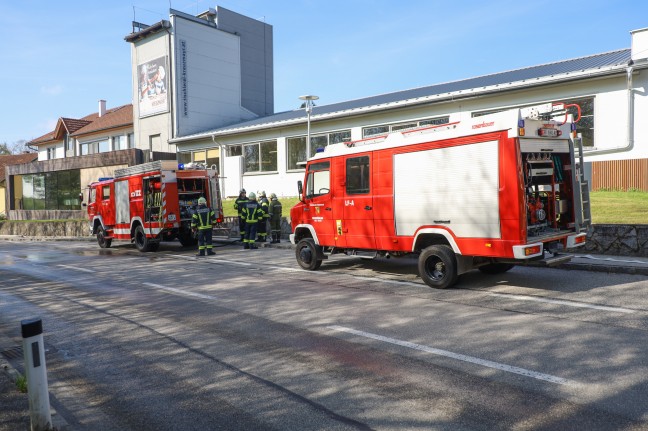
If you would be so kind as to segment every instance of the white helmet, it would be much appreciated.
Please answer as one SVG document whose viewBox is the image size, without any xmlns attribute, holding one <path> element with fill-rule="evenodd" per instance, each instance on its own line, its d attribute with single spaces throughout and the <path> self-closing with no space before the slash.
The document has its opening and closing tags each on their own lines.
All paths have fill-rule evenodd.
<svg viewBox="0 0 648 431">
<path fill-rule="evenodd" d="M 277 197 L 278 196 L 274 193 L 271 193 L 270 196 L 271 199 L 276 199 Z"/>
<path fill-rule="evenodd" d="M 256 196 L 254 192 L 250 192 L 248 196 L 248 199 L 251 200 L 256 200 Z"/>
<path fill-rule="evenodd" d="M 261 197 L 265 197 L 266 195 L 265 191 L 259 191 L 258 194 Z"/>
</svg>

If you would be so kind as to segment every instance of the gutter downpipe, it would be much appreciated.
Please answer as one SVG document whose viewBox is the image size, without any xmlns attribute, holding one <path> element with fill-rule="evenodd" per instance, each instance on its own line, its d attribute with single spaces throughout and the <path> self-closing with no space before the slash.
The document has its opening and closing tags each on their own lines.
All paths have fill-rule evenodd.
<svg viewBox="0 0 648 431">
<path fill-rule="evenodd" d="M 634 92 L 632 75 L 634 70 L 634 60 L 629 60 L 626 70 L 627 76 L 627 109 L 628 113 L 627 124 L 627 143 L 625 146 L 599 150 L 589 151 L 583 154 L 584 157 L 607 154 L 626 152 L 631 151 L 634 147 Z"/>
<path fill-rule="evenodd" d="M 223 153 L 224 148 L 223 144 L 220 143 L 215 140 L 215 134 L 212 134 L 211 137 L 214 144 L 218 146 L 219 150 L 219 158 L 218 175 L 220 179 L 223 180 L 225 178 L 223 174 L 224 164 L 224 151 Z M 220 184 L 221 190 L 221 196 L 224 196 L 224 185 L 221 180 Z"/>
</svg>

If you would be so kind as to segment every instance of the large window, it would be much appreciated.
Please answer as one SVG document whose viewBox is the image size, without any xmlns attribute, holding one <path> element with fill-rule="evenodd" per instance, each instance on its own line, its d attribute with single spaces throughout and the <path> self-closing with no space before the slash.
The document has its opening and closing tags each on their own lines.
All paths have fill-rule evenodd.
<svg viewBox="0 0 648 431">
<path fill-rule="evenodd" d="M 383 135 L 395 131 L 420 127 L 432 125 L 440 125 L 449 123 L 449 116 L 445 116 L 441 117 L 438 117 L 406 122 L 405 123 L 389 124 L 377 125 L 363 128 L 363 138 L 379 135 Z"/>
<path fill-rule="evenodd" d="M 243 153 L 245 161 L 245 173 L 264 172 L 277 172 L 277 145 L 276 141 L 265 141 L 263 142 L 243 145 Z"/>
<path fill-rule="evenodd" d="M 287 152 L 287 170 L 303 169 L 306 161 L 306 136 L 286 138 Z M 311 134 L 310 157 L 314 156 L 319 148 L 323 148 L 329 145 L 350 141 L 351 137 L 350 129 L 322 134 Z"/>
<path fill-rule="evenodd" d="M 27 175 L 22 175 L 22 185 L 23 189 L 22 204 L 22 209 L 29 210 L 78 210 L 80 206 L 79 194 L 80 190 L 80 170 L 65 171 L 51 172 Z"/>
<path fill-rule="evenodd" d="M 585 147 L 594 147 L 594 97 L 583 97 L 583 98 L 560 100 L 553 103 L 578 104 L 581 109 L 581 119 L 576 125 L 576 130 L 582 137 L 582 145 Z M 471 117 L 477 117 L 493 113 L 504 111 L 508 109 L 512 109 L 512 107 L 504 107 L 497 109 L 489 110 L 485 111 L 473 112 Z M 577 109 L 574 107 L 569 107 L 567 111 L 577 118 Z M 537 103 L 521 106 L 521 108 L 537 105 Z M 561 120 L 565 117 L 560 117 L 557 119 Z"/>
<path fill-rule="evenodd" d="M 80 145 L 81 155 L 86 155 L 110 151 L 110 143 L 108 139 L 101 140 L 83 143 Z"/>
</svg>

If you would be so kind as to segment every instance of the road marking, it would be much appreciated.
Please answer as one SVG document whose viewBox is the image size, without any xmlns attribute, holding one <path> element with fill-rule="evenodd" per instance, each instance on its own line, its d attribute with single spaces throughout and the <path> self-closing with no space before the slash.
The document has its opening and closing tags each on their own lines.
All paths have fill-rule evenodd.
<svg viewBox="0 0 648 431">
<path fill-rule="evenodd" d="M 56 266 L 78 271 L 90 273 L 94 273 L 95 271 L 93 270 L 66 265 L 60 264 L 59 264 Z"/>
<path fill-rule="evenodd" d="M 610 311 L 624 313 L 634 313 L 637 311 L 630 309 L 617 307 L 603 306 L 591 304 L 577 302 L 558 300 L 528 296 L 494 293 L 489 293 L 489 295 L 494 296 L 519 300 L 524 301 L 540 302 L 554 304 L 562 305 L 580 308 L 587 308 L 606 311 Z"/>
<path fill-rule="evenodd" d="M 409 342 L 395 339 L 383 336 L 336 325 L 326 327 L 329 329 L 352 334 L 376 340 L 433 354 L 471 363 L 478 365 L 524 376 L 557 384 L 566 385 L 574 385 L 576 382 L 566 379 L 517 367 L 465 355 Z"/>
<path fill-rule="evenodd" d="M 175 288 L 147 282 L 142 283 L 150 287 L 151 287 L 171 292 L 179 294 L 186 296 L 195 297 L 202 299 L 213 300 L 217 300 L 217 298 L 213 296 L 192 292 L 187 291 Z"/>
<path fill-rule="evenodd" d="M 574 256 L 577 258 L 581 258 L 595 260 L 626 263 L 631 263 L 644 264 L 644 265 L 648 264 L 648 262 L 639 260 L 628 260 L 613 258 L 596 257 L 591 255 L 583 255 L 579 256 Z"/>
</svg>

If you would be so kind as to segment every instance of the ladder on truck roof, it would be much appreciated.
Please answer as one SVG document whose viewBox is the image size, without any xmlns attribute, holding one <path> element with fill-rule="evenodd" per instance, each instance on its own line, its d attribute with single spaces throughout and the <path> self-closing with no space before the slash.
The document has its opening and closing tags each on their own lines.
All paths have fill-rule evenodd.
<svg viewBox="0 0 648 431">
<path fill-rule="evenodd" d="M 161 170 L 178 170 L 178 165 L 177 161 L 173 160 L 160 160 L 131 166 L 124 168 L 114 170 L 114 177 L 117 178 L 138 174 Z"/>
</svg>

